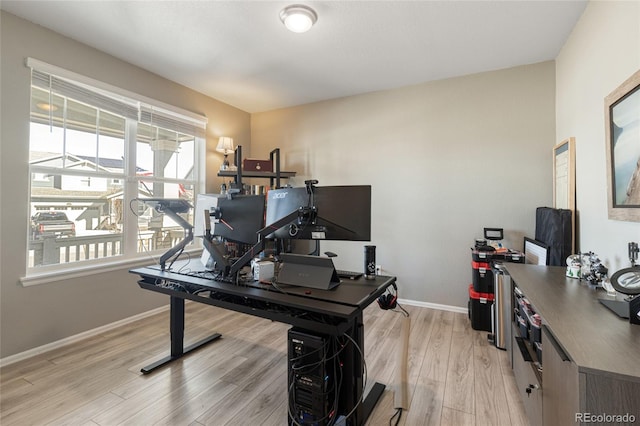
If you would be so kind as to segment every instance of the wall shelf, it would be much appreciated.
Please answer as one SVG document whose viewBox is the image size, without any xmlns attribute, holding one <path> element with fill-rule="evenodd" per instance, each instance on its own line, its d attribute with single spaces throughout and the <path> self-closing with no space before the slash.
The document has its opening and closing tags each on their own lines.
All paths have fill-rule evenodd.
<svg viewBox="0 0 640 426">
<path fill-rule="evenodd" d="M 280 180 L 294 177 L 297 173 L 289 171 L 281 171 L 280 166 L 280 151 L 278 147 L 270 152 L 270 160 L 272 163 L 272 171 L 270 172 L 253 171 L 247 172 L 243 172 L 242 167 L 242 147 L 238 145 L 235 151 L 234 161 L 238 170 L 220 170 L 217 175 L 220 177 L 233 177 L 235 186 L 241 188 L 242 186 L 242 178 L 266 178 L 270 179 L 270 184 L 271 188 L 281 188 Z"/>
<path fill-rule="evenodd" d="M 274 172 L 262 172 L 253 171 L 249 172 L 242 172 L 242 177 L 251 178 L 276 178 L 279 176 Z M 236 171 L 228 170 L 222 170 L 218 172 L 218 177 L 236 177 L 237 175 Z M 294 172 L 280 171 L 280 178 L 288 178 L 293 177 L 297 174 Z"/>
</svg>

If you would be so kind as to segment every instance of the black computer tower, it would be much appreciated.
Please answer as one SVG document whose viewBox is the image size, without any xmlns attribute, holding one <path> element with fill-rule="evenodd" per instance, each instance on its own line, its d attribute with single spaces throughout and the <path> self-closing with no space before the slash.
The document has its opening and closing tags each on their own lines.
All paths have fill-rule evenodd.
<svg viewBox="0 0 640 426">
<path fill-rule="evenodd" d="M 293 328 L 288 331 L 288 388 L 289 424 L 312 425 L 322 426 L 329 424 L 336 413 L 337 404 L 336 385 L 336 378 L 338 371 L 331 337 L 312 334 Z"/>
</svg>

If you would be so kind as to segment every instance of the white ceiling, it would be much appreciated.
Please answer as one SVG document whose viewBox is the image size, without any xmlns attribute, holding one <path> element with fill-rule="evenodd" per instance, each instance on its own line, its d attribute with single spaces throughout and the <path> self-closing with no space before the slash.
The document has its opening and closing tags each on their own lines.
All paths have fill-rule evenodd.
<svg viewBox="0 0 640 426">
<path fill-rule="evenodd" d="M 311 1 L 305 3 L 315 9 L 319 17 L 315 26 L 305 34 L 294 34 L 285 29 L 279 19 L 280 9 L 300 1 L 22 1 L 2 0 L 0 8 L 248 112 L 257 112 L 469 74 L 550 60 L 556 57 L 586 5 L 586 0 L 534 1 Z"/>
</svg>

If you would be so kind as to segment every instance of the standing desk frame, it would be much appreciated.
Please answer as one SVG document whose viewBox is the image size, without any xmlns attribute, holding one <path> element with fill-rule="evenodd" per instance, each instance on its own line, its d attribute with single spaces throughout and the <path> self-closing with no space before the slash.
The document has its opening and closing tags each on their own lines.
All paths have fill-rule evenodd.
<svg viewBox="0 0 640 426">
<path fill-rule="evenodd" d="M 360 348 L 362 354 L 352 345 L 347 345 L 343 353 L 343 379 L 336 416 L 351 414 L 347 421 L 348 425 L 363 425 L 385 389 L 385 385 L 376 382 L 365 398 L 364 393 L 363 372 L 364 336 L 363 310 L 381 295 L 396 281 L 395 277 L 378 276 L 375 280 L 348 280 L 333 290 L 306 290 L 301 292 L 298 288 L 290 288 L 291 292 L 283 293 L 260 288 L 223 283 L 204 278 L 165 271 L 153 266 L 133 269 L 129 272 L 141 276 L 138 285 L 143 289 L 166 294 L 170 297 L 170 355 L 142 368 L 141 373 L 147 374 L 222 337 L 218 332 L 185 348 L 184 343 L 184 308 L 186 299 L 289 324 L 299 329 L 313 333 L 336 336 L 349 336 Z M 205 290 L 209 297 L 182 290 L 182 288 Z"/>
</svg>

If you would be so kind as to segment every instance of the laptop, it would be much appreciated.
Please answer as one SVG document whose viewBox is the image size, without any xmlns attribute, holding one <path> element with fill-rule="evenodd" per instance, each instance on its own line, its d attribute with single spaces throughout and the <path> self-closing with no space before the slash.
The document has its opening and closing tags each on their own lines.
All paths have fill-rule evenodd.
<svg viewBox="0 0 640 426">
<path fill-rule="evenodd" d="M 338 276 L 331 258 L 325 257 L 284 253 L 280 255 L 281 265 L 276 282 L 280 284 L 297 286 L 325 290 L 329 290 L 334 288 L 340 284 L 340 280 Z"/>
</svg>

